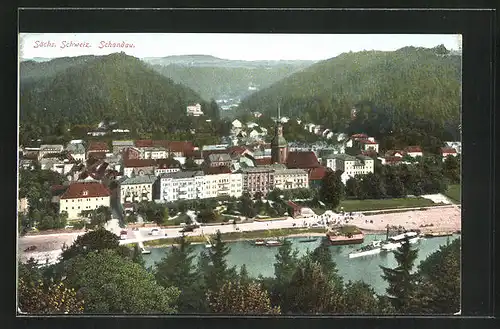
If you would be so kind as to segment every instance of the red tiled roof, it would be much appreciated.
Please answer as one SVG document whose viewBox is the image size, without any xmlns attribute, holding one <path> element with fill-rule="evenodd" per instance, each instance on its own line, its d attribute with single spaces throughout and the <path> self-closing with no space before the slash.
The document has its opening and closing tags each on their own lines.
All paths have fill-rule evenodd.
<svg viewBox="0 0 500 329">
<path fill-rule="evenodd" d="M 420 146 L 409 146 L 405 148 L 405 151 L 411 153 L 422 152 L 422 150 Z"/>
<path fill-rule="evenodd" d="M 178 163 L 174 160 L 170 159 L 159 159 L 157 160 L 156 161 L 156 165 L 158 169 L 176 168 L 178 167 Z"/>
<path fill-rule="evenodd" d="M 91 152 L 89 155 L 89 159 L 90 157 L 101 160 L 106 158 L 106 153 L 108 152 Z"/>
<path fill-rule="evenodd" d="M 315 168 L 320 166 L 319 162 L 314 152 L 310 151 L 304 152 L 289 152 L 288 155 L 286 164 L 288 168 L 293 169 L 299 168 L 302 169 Z"/>
<path fill-rule="evenodd" d="M 366 151 L 362 151 L 361 153 L 362 155 L 372 157 L 377 156 L 377 152 L 373 150 L 370 150 Z"/>
<path fill-rule="evenodd" d="M 367 138 L 369 137 L 365 134 L 355 134 L 350 137 L 352 138 Z"/>
<path fill-rule="evenodd" d="M 109 151 L 109 147 L 107 143 L 105 142 L 95 141 L 91 141 L 88 146 L 87 152 L 98 152 Z"/>
<path fill-rule="evenodd" d="M 300 210 L 302 207 L 298 205 L 292 201 L 287 201 L 287 204 L 295 210 Z"/>
<path fill-rule="evenodd" d="M 50 187 L 51 194 L 54 195 L 59 195 L 67 189 L 67 186 L 61 185 L 54 185 Z"/>
<path fill-rule="evenodd" d="M 406 155 L 406 152 L 399 150 L 389 150 L 384 154 L 388 157 L 393 157 L 398 153 L 402 155 L 402 156 Z"/>
<path fill-rule="evenodd" d="M 255 165 L 259 166 L 262 165 L 271 165 L 272 163 L 271 158 L 262 158 L 258 159 L 255 159 Z"/>
<path fill-rule="evenodd" d="M 219 166 L 217 167 L 206 167 L 203 169 L 204 173 L 208 175 L 219 174 L 224 174 L 231 173 L 231 171 L 229 167 L 227 166 Z"/>
<path fill-rule="evenodd" d="M 63 199 L 82 198 L 105 197 L 110 196 L 110 192 L 103 184 L 96 182 L 78 182 L 70 184 L 66 192 L 59 198 Z M 88 192 L 85 194 L 84 196 L 84 192 Z"/>
<path fill-rule="evenodd" d="M 400 157 L 392 156 L 388 156 L 384 158 L 386 163 L 391 163 L 398 162 L 402 161 L 402 158 Z"/>
<path fill-rule="evenodd" d="M 322 180 L 325 175 L 327 171 L 327 170 L 325 167 L 321 166 L 320 167 L 312 168 L 310 172 L 309 173 L 309 181 L 318 180 Z"/>
<path fill-rule="evenodd" d="M 193 151 L 194 150 L 194 146 L 192 142 L 188 141 L 171 141 L 169 142 L 168 143 L 168 149 L 172 152 L 179 152 L 188 153 Z"/>
<path fill-rule="evenodd" d="M 124 159 L 123 164 L 124 162 L 124 167 L 128 167 L 129 168 L 134 167 L 138 168 L 139 167 L 152 167 L 156 166 L 156 161 L 153 159 Z"/>
<path fill-rule="evenodd" d="M 153 147 L 153 140 L 135 140 L 134 142 L 134 146 L 139 147 Z"/>
<path fill-rule="evenodd" d="M 209 150 L 201 151 L 201 153 L 202 157 L 206 159 L 209 155 L 214 154 L 227 154 L 228 152 L 228 150 L 226 149 L 223 149 L 219 150 Z"/>
<path fill-rule="evenodd" d="M 453 148 L 448 148 L 444 147 L 442 148 L 441 149 L 441 154 L 445 154 L 445 153 L 449 154 L 453 154 L 457 153 L 455 149 Z"/>
<path fill-rule="evenodd" d="M 236 154 L 242 155 L 247 149 L 245 147 L 239 146 L 234 146 L 227 149 L 227 150 L 231 155 Z"/>
<path fill-rule="evenodd" d="M 378 144 L 377 142 L 371 141 L 367 139 L 362 139 L 358 141 L 360 142 L 358 143 L 365 144 L 370 144 L 375 145 L 373 144 Z"/>
</svg>

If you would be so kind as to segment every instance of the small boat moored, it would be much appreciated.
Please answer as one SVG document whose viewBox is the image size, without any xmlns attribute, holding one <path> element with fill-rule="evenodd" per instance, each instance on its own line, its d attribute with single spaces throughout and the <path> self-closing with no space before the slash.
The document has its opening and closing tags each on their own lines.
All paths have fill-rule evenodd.
<svg viewBox="0 0 500 329">
<path fill-rule="evenodd" d="M 255 239 L 254 245 L 259 246 L 264 246 L 266 243 L 266 241 L 262 239 L 257 239 L 256 241 Z"/>
<path fill-rule="evenodd" d="M 275 246 L 279 246 L 283 245 L 283 241 L 276 239 L 277 240 L 273 239 L 271 240 L 267 240 L 265 243 L 266 246 L 271 247 Z"/>
<path fill-rule="evenodd" d="M 318 240 L 318 238 L 316 237 L 309 236 L 309 237 L 302 239 L 299 240 L 300 243 L 305 243 L 314 242 Z"/>
<path fill-rule="evenodd" d="M 409 243 L 412 244 L 417 243 L 421 238 L 417 232 L 409 231 L 411 232 L 408 232 L 391 237 L 388 238 L 387 242 L 384 243 L 381 247 L 381 251 L 393 251 L 399 248 L 403 243 L 405 239 L 408 239 Z"/>
<path fill-rule="evenodd" d="M 382 241 L 373 241 L 369 244 L 360 248 L 349 254 L 349 258 L 353 258 L 365 256 L 378 254 L 381 251 Z"/>
<path fill-rule="evenodd" d="M 430 232 L 423 235 L 427 238 L 440 237 L 451 236 L 454 234 L 450 232 Z"/>
</svg>

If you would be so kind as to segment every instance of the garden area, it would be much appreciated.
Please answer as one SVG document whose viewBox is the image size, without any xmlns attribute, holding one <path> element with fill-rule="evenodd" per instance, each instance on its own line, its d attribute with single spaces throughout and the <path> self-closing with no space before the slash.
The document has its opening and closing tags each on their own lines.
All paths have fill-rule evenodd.
<svg viewBox="0 0 500 329">
<path fill-rule="evenodd" d="M 379 210 L 388 209 L 427 207 L 436 205 L 433 201 L 423 198 L 420 197 L 416 198 L 403 198 L 381 199 L 352 200 L 343 200 L 341 201 L 338 209 L 346 212 Z"/>
<path fill-rule="evenodd" d="M 461 202 L 461 185 L 459 184 L 452 184 L 454 185 L 449 185 L 445 193 L 444 193 L 452 202 L 456 204 L 460 204 Z"/>
</svg>

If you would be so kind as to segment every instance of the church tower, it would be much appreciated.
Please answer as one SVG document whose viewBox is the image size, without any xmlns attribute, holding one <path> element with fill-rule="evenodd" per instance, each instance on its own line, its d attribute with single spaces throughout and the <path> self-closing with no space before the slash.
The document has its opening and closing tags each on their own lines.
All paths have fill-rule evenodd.
<svg viewBox="0 0 500 329">
<path fill-rule="evenodd" d="M 277 116 L 274 136 L 271 142 L 271 159 L 273 164 L 277 163 L 278 164 L 282 164 L 286 163 L 288 153 L 287 142 L 283 136 L 283 129 L 281 121 L 280 112 L 280 106 L 278 103 Z"/>
</svg>

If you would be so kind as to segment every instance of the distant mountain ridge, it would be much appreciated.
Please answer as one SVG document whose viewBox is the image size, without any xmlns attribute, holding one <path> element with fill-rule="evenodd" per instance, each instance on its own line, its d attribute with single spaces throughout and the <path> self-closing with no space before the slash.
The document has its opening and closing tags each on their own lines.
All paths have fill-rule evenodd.
<svg viewBox="0 0 500 329">
<path fill-rule="evenodd" d="M 162 57 L 148 57 L 142 58 L 145 62 L 154 65 L 161 65 L 165 66 L 173 64 L 183 66 L 205 67 L 206 66 L 214 67 L 237 68 L 255 68 L 270 67 L 282 65 L 290 65 L 304 67 L 309 66 L 317 61 L 303 60 L 257 60 L 253 61 L 243 60 L 236 60 L 224 59 L 209 55 L 196 54 L 194 55 L 178 55 Z"/>
</svg>

